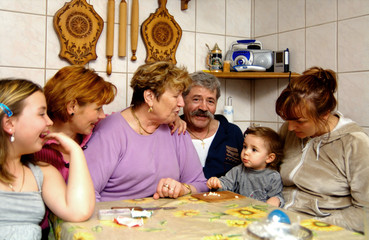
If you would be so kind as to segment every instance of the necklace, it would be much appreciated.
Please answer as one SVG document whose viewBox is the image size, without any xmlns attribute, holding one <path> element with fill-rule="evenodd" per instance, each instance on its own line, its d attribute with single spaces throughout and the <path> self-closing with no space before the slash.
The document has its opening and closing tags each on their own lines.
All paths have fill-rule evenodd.
<svg viewBox="0 0 369 240">
<path fill-rule="evenodd" d="M 207 133 L 203 139 L 202 137 L 202 139 L 197 136 L 191 131 L 188 129 L 187 130 L 192 136 L 201 141 L 201 146 L 202 144 L 203 149 L 205 149 L 205 144 L 204 139 L 206 139 L 209 133 L 210 129 L 210 121 L 208 125 Z"/>
<path fill-rule="evenodd" d="M 143 134 L 141 131 L 141 129 L 146 133 L 150 135 L 154 132 L 149 132 L 144 128 L 143 127 L 140 122 L 140 121 L 136 115 L 132 107 L 131 106 L 131 111 L 133 116 L 137 122 L 139 126 L 139 131 L 140 135 L 144 135 Z"/>
<path fill-rule="evenodd" d="M 19 190 L 20 193 L 22 189 L 24 184 L 25 178 L 25 172 L 24 167 L 22 164 L 23 175 L 22 184 Z M 15 192 L 15 190 L 12 184 L 10 182 L 8 185 L 10 189 L 14 192 Z"/>
</svg>

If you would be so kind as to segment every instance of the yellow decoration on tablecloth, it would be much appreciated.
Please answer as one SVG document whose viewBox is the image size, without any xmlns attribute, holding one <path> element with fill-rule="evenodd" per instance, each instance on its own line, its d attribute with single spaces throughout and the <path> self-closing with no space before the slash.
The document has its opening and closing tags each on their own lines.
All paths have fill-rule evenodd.
<svg viewBox="0 0 369 240">
<path fill-rule="evenodd" d="M 226 220 L 226 224 L 231 227 L 238 227 L 245 228 L 249 225 L 248 224 L 252 223 L 250 221 L 240 220 Z"/>
<path fill-rule="evenodd" d="M 179 211 L 176 211 L 174 214 L 174 216 L 179 217 L 189 217 L 196 216 L 200 214 L 200 211 L 196 210 L 183 210 Z"/>
<path fill-rule="evenodd" d="M 202 240 L 242 240 L 242 237 L 236 236 L 224 236 L 221 234 L 215 234 L 217 235 L 207 236 L 203 237 Z"/>
<path fill-rule="evenodd" d="M 308 219 L 300 222 L 300 226 L 301 225 L 311 230 L 322 231 L 339 231 L 343 230 L 343 228 L 333 225 L 313 219 Z"/>
<path fill-rule="evenodd" d="M 59 225 L 57 225 L 54 229 L 55 238 L 56 240 L 60 240 L 61 238 L 61 226 Z"/>
<path fill-rule="evenodd" d="M 137 199 L 123 200 L 125 202 L 138 204 L 147 203 L 154 201 L 154 199 L 152 198 L 139 198 Z"/>
<path fill-rule="evenodd" d="M 114 227 L 126 227 L 126 226 L 118 224 L 111 220 L 100 220 L 100 224 L 107 226 Z"/>
<path fill-rule="evenodd" d="M 186 195 L 178 199 L 182 202 L 187 203 L 205 203 L 205 201 L 200 200 L 196 198 L 190 196 L 190 195 Z"/>
<path fill-rule="evenodd" d="M 257 209 L 250 207 L 244 207 L 242 208 L 230 209 L 224 212 L 227 214 L 235 216 L 241 218 L 248 218 L 246 219 L 259 218 L 266 217 L 266 213 Z"/>
<path fill-rule="evenodd" d="M 93 235 L 91 233 L 83 232 L 78 232 L 73 235 L 73 240 L 91 240 L 95 239 Z"/>
</svg>

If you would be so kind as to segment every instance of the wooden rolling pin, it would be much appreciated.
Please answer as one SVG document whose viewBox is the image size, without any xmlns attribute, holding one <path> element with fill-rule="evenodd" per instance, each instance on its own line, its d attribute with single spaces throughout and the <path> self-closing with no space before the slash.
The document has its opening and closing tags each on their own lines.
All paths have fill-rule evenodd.
<svg viewBox="0 0 369 240">
<path fill-rule="evenodd" d="M 138 38 L 139 22 L 139 4 L 138 0 L 132 0 L 131 19 L 131 46 L 132 54 L 133 54 L 131 58 L 132 61 L 136 61 L 137 59 L 136 54 Z"/>
<path fill-rule="evenodd" d="M 115 8 L 115 1 L 113 0 L 108 0 L 108 10 L 107 29 L 106 49 L 106 55 L 108 60 L 107 65 L 107 74 L 110 75 L 112 71 L 112 62 L 111 62 L 113 54 L 114 46 L 114 28 Z"/>
<path fill-rule="evenodd" d="M 119 36 L 118 55 L 120 57 L 125 57 L 126 55 L 126 34 L 127 16 L 127 5 L 125 1 L 126 0 L 121 0 L 119 8 Z"/>
</svg>

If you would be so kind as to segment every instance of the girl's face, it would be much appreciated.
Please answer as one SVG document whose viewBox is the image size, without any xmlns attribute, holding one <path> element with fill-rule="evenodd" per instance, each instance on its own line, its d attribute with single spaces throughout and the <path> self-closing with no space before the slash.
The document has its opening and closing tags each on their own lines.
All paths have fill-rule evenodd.
<svg viewBox="0 0 369 240">
<path fill-rule="evenodd" d="M 13 144 L 15 148 L 21 155 L 33 153 L 41 150 L 44 142 L 44 138 L 48 132 L 48 127 L 52 125 L 53 123 L 47 114 L 46 101 L 45 97 L 43 93 L 39 91 L 37 91 L 30 96 L 24 100 L 24 107 L 20 115 L 15 117 L 14 128 L 14 134 L 15 140 Z"/>
<path fill-rule="evenodd" d="M 101 105 L 97 105 L 96 103 L 89 103 L 83 106 L 76 105 L 74 115 L 71 119 L 72 123 L 72 131 L 77 134 L 87 135 L 91 133 L 93 129 L 96 125 L 101 119 L 105 118 L 105 115 Z"/>
<path fill-rule="evenodd" d="M 153 105 L 153 111 L 156 115 L 157 120 L 155 121 L 159 124 L 168 124 L 173 122 L 176 118 L 176 117 L 179 113 L 180 109 L 184 106 L 184 102 L 183 98 L 182 93 L 181 91 L 170 88 L 169 88 L 165 90 L 165 91 L 160 97 L 158 101 L 155 97 Z"/>
<path fill-rule="evenodd" d="M 264 139 L 260 137 L 251 134 L 247 134 L 244 140 L 243 149 L 241 153 L 241 155 L 242 161 L 245 167 L 254 169 L 255 170 L 260 170 L 264 169 L 267 165 L 269 163 L 273 161 L 274 159 L 274 154 L 268 152 L 267 149 Z"/>
</svg>

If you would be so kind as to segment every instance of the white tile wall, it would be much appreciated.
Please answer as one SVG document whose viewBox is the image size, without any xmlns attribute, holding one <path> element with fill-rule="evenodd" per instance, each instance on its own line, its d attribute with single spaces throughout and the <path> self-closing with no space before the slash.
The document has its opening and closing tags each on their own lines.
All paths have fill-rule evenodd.
<svg viewBox="0 0 369 240">
<path fill-rule="evenodd" d="M 255 30 L 255 38 L 261 40 L 264 46 L 270 49 L 274 48 L 280 50 L 289 47 L 290 53 L 290 69 L 295 72 L 301 73 L 306 69 L 315 65 L 332 69 L 338 72 L 339 79 L 338 92 L 338 110 L 347 116 L 356 121 L 369 133 L 369 108 L 367 104 L 369 97 L 369 86 L 367 82 L 369 75 L 369 30 L 369 0 L 252 0 L 255 6 L 252 26 Z M 272 82 L 267 86 L 276 94 L 266 94 L 258 87 L 263 85 L 260 80 L 255 80 L 255 95 L 252 101 L 255 111 L 252 121 L 256 122 L 275 121 L 275 117 L 271 113 L 258 112 L 258 109 L 269 109 L 271 104 L 275 102 L 275 95 L 279 95 L 280 91 L 288 84 L 286 79 L 275 80 L 277 87 Z M 283 121 L 278 117 L 276 121 L 280 123 Z"/>
<path fill-rule="evenodd" d="M 191 0 L 188 4 L 188 9 L 184 11 L 180 10 L 180 0 L 168 0 L 167 9 L 183 29 L 183 34 L 176 56 L 179 65 L 185 65 L 190 72 L 206 69 L 205 60 L 207 52 L 206 43 L 212 48 L 216 42 L 225 54 L 234 40 L 254 38 L 261 40 L 265 49 L 278 50 L 289 48 L 291 56 L 291 70 L 300 73 L 309 66 L 316 65 L 331 68 L 339 72 L 339 89 L 338 94 L 339 110 L 355 120 L 369 132 L 369 111 L 367 106 L 369 85 L 365 83 L 369 76 L 369 0 Z M 60 45 L 52 23 L 54 14 L 64 5 L 67 0 L 0 0 L 0 77 L 19 77 L 31 79 L 43 85 L 58 69 L 70 63 L 58 57 Z M 288 79 L 253 80 L 231 79 L 221 79 L 222 96 L 218 104 L 217 112 L 221 113 L 227 97 L 232 96 L 235 112 L 234 119 L 243 131 L 253 122 L 276 129 L 280 126 L 281 120 L 274 114 L 274 102 L 279 93 L 286 86 Z M 127 56 L 123 58 L 113 55 L 113 74 L 106 76 L 106 59 L 105 55 L 106 29 L 105 27 L 96 46 L 98 58 L 87 64 L 107 80 L 112 82 L 118 87 L 118 95 L 114 102 L 105 108 L 107 113 L 116 111 L 129 105 L 132 94 L 129 83 L 133 73 L 145 60 L 146 52 L 142 39 L 139 38 L 137 53 L 138 59 L 135 63 L 131 61 L 130 40 L 130 17 L 131 1 L 127 1 L 128 18 L 127 35 Z M 140 0 L 140 24 L 158 8 L 158 2 L 154 0 Z M 88 0 L 98 14 L 106 21 L 107 17 L 107 2 L 99 0 Z M 115 1 L 115 54 L 117 50 L 118 9 L 120 1 Z"/>
</svg>

